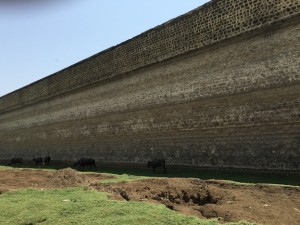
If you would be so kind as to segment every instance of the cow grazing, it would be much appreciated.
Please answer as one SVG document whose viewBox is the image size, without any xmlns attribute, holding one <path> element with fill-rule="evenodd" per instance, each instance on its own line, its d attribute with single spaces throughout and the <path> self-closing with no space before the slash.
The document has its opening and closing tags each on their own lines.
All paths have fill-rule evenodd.
<svg viewBox="0 0 300 225">
<path fill-rule="evenodd" d="M 23 158 L 11 158 L 10 162 L 7 164 L 10 166 L 12 166 L 16 164 L 23 164 Z"/>
<path fill-rule="evenodd" d="M 81 159 L 77 161 L 74 165 L 74 167 L 79 166 L 79 169 L 83 169 L 83 171 L 85 166 L 89 166 L 90 170 L 93 166 L 96 170 L 96 164 L 94 159 L 88 158 L 81 158 Z"/>
<path fill-rule="evenodd" d="M 152 161 L 148 161 L 147 167 L 150 168 L 148 167 L 152 167 L 153 171 L 154 174 L 155 172 L 155 168 L 158 167 L 163 167 L 164 173 L 166 173 L 165 160 L 163 159 L 153 159 Z"/>
<path fill-rule="evenodd" d="M 37 166 L 42 165 L 43 161 L 44 160 L 40 157 L 35 158 L 33 160 L 35 165 Z"/>
<path fill-rule="evenodd" d="M 51 160 L 51 156 L 45 156 L 43 160 L 44 161 L 44 165 L 48 166 Z"/>
</svg>

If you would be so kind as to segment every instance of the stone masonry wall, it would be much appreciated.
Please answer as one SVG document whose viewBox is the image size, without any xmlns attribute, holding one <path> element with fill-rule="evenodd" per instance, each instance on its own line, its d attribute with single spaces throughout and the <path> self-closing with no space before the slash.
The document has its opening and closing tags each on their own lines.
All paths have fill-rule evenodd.
<svg viewBox="0 0 300 225">
<path fill-rule="evenodd" d="M 157 157 L 165 157 L 168 165 L 181 166 L 270 170 L 300 173 L 300 14 L 299 1 L 267 1 L 253 0 L 235 1 L 226 0 L 211 2 L 191 12 L 106 51 L 24 88 L 0 98 L 0 159 L 7 159 L 13 156 L 21 156 L 27 159 L 48 154 L 57 160 L 75 160 L 83 156 L 96 158 L 98 164 L 109 164 L 144 163 L 148 160 Z"/>
<path fill-rule="evenodd" d="M 128 41 L 98 54 L 35 83 L 1 98 L 0 99 L 0 112 L 14 108 L 56 95 L 89 84 L 111 78 L 117 75 L 129 72 L 144 66 L 153 64 L 218 42 L 238 35 L 294 16 L 300 13 L 300 0 L 214 0 L 184 15 L 146 32 Z"/>
</svg>

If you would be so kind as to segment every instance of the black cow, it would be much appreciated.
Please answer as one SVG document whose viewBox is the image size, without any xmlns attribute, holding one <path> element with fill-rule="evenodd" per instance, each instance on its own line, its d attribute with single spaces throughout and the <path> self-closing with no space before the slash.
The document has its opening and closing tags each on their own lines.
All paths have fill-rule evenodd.
<svg viewBox="0 0 300 225">
<path fill-rule="evenodd" d="M 164 170 L 164 173 L 166 173 L 165 160 L 163 159 L 153 159 L 152 161 L 148 161 L 147 167 L 152 167 L 153 169 L 153 173 L 155 173 L 155 169 L 156 167 L 160 167 L 162 166 Z"/>
<path fill-rule="evenodd" d="M 90 158 L 81 158 L 81 159 L 77 161 L 74 165 L 74 167 L 75 167 L 79 165 L 79 169 L 81 169 L 82 167 L 83 171 L 85 166 L 89 166 L 90 170 L 92 166 L 93 167 L 96 169 L 96 167 L 95 160 Z"/>
<path fill-rule="evenodd" d="M 23 158 L 11 158 L 10 162 L 7 164 L 10 166 L 17 164 L 23 164 Z"/>
<path fill-rule="evenodd" d="M 45 156 L 43 160 L 44 161 L 44 165 L 48 166 L 51 160 L 51 156 Z"/>
<path fill-rule="evenodd" d="M 44 160 L 40 157 L 36 157 L 38 158 L 33 158 L 34 164 L 37 166 L 42 165 L 43 161 Z"/>
</svg>

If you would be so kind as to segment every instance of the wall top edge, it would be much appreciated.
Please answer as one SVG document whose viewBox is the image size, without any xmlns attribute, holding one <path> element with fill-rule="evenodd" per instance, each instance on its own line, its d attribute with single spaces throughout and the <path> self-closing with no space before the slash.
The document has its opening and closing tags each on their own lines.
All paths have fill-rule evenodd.
<svg viewBox="0 0 300 225">
<path fill-rule="evenodd" d="M 100 52 L 59 71 L 12 92 L 0 97 L 0 113 L 15 108 L 69 91 L 96 82 L 149 65 L 169 59 L 186 53 L 236 36 L 256 29 L 265 26 L 269 26 L 273 23 L 300 14 L 300 1 L 296 0 L 279 0 L 275 1 L 255 0 L 213 0 L 188 12 L 142 33 L 117 45 Z"/>
<path fill-rule="evenodd" d="M 41 81 L 56 75 L 77 65 L 81 64 L 98 56 L 107 52 L 112 51 L 117 48 L 126 44 L 129 42 L 139 38 L 142 36 L 146 35 L 154 30 L 162 28 L 167 25 L 173 23 L 174 23 L 178 20 L 183 17 L 191 14 L 199 10 L 207 7 L 213 3 L 222 0 L 212 0 L 192 10 L 188 11 L 188 12 L 171 19 L 161 24 L 147 30 L 139 34 L 120 43 L 116 45 L 110 47 L 90 56 L 84 59 L 79 61 L 53 73 L 35 81 L 31 83 L 13 91 L 2 96 L 0 96 L 0 99 L 6 97 L 6 96 L 19 91 L 19 90 L 24 89 L 29 86 L 33 85 Z"/>
</svg>

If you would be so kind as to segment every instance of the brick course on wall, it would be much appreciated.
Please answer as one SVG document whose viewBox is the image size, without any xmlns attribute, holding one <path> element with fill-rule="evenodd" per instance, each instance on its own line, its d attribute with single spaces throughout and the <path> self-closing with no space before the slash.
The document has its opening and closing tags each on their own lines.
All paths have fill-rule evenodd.
<svg viewBox="0 0 300 225">
<path fill-rule="evenodd" d="M 13 156 L 22 156 L 28 159 L 49 154 L 55 159 L 74 160 L 84 156 L 95 158 L 99 164 L 119 163 L 124 164 L 132 163 L 141 164 L 152 158 L 164 156 L 168 165 L 179 166 L 273 170 L 300 173 L 300 34 L 300 1 L 223 0 L 213 1 L 186 14 L 144 33 L 139 36 L 96 55 L 31 85 L 0 98 L 0 159 L 7 159 Z"/>
<path fill-rule="evenodd" d="M 300 12 L 300 0 L 214 0 L 184 15 L 146 32 L 130 40 L 96 55 L 37 82 L 8 95 L 0 98 L 0 112 L 37 101 L 52 96 L 89 84 L 106 79 L 149 65 L 195 50 L 261 27 L 266 26 L 278 21 L 298 15 Z"/>
</svg>

